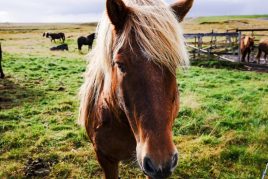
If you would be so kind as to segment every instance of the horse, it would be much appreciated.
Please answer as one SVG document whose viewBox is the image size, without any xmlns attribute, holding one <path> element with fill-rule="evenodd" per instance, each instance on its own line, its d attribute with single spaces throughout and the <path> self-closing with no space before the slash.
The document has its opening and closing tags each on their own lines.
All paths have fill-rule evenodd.
<svg viewBox="0 0 268 179">
<path fill-rule="evenodd" d="M 52 33 L 46 32 L 48 33 L 43 33 L 43 37 L 50 38 L 51 38 L 51 43 L 52 41 L 56 42 L 56 39 L 58 39 L 62 40 L 62 43 L 66 42 L 65 41 L 65 34 L 61 32 L 59 33 Z"/>
<path fill-rule="evenodd" d="M 250 60 L 250 56 L 251 52 L 254 48 L 254 37 L 246 36 L 242 36 L 241 38 L 240 45 L 240 49 L 242 56 L 242 57 L 241 61 L 244 62 L 245 62 L 246 56 L 247 58 L 248 63 Z"/>
<path fill-rule="evenodd" d="M 88 51 L 91 47 L 92 48 L 93 43 L 95 38 L 95 33 L 93 33 L 87 36 L 88 37 L 80 36 L 77 40 L 77 42 L 79 51 L 83 50 L 82 49 L 82 46 L 85 45 L 89 46 L 88 47 Z"/>
<path fill-rule="evenodd" d="M 267 62 L 268 46 L 268 40 L 267 38 L 265 39 L 261 39 L 258 47 L 258 53 L 256 58 L 259 64 L 260 64 L 260 59 L 263 52 L 264 54 L 264 59 L 266 64 Z"/>
<path fill-rule="evenodd" d="M 5 75 L 2 68 L 2 62 L 1 64 L 2 60 L 2 53 L 1 42 L 0 45 L 0 78 L 4 78 L 5 76 Z"/>
<path fill-rule="evenodd" d="M 50 48 L 51 51 L 64 51 L 64 50 L 68 51 L 69 49 L 67 44 L 63 44 L 59 45 L 55 47 Z"/>
<path fill-rule="evenodd" d="M 106 11 L 98 25 L 96 43 L 89 55 L 90 60 L 85 75 L 85 80 L 80 90 L 80 109 L 78 122 L 84 126 L 93 145 L 99 163 L 103 170 L 106 179 L 118 179 L 119 174 L 118 170 L 119 162 L 135 160 L 148 178 L 166 178 L 172 175 L 178 163 L 178 151 L 172 139 L 172 127 L 179 109 L 179 93 L 176 81 L 176 71 L 178 67 L 183 68 L 189 64 L 188 56 L 180 24 L 193 5 L 193 0 L 180 0 L 170 6 L 161 0 L 106 0 Z"/>
</svg>

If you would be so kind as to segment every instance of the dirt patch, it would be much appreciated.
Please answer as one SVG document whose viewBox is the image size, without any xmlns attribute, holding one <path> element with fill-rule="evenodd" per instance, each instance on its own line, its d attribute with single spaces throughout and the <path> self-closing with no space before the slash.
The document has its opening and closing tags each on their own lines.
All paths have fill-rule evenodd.
<svg viewBox="0 0 268 179">
<path fill-rule="evenodd" d="M 245 64 L 244 67 L 249 71 L 253 71 L 263 73 L 268 73 L 268 66 L 266 65 L 251 64 Z"/>
<path fill-rule="evenodd" d="M 40 177 L 44 177 L 49 175 L 51 171 L 51 169 L 54 165 L 58 163 L 58 160 L 56 159 L 50 159 L 46 160 L 41 158 L 34 159 L 30 158 L 25 165 L 24 172 L 25 177 L 30 178 Z"/>
<path fill-rule="evenodd" d="M 197 60 L 190 63 L 194 66 L 197 66 L 207 68 L 225 69 L 234 70 L 249 71 L 253 71 L 263 73 L 268 73 L 268 65 L 264 64 L 248 63 L 241 63 L 225 61 L 213 60 Z"/>
<path fill-rule="evenodd" d="M 35 160 L 31 159 L 29 159 L 24 170 L 26 178 L 27 177 L 41 177 L 48 176 L 50 173 L 50 163 L 46 161 L 45 161 L 42 159 L 39 158 Z"/>
</svg>

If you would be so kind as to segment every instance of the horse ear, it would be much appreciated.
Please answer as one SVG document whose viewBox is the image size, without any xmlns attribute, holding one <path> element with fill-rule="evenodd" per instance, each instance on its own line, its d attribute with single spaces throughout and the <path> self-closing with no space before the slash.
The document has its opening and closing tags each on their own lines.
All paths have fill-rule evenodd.
<svg viewBox="0 0 268 179">
<path fill-rule="evenodd" d="M 171 5 L 171 7 L 175 14 L 177 15 L 179 22 L 182 22 L 184 18 L 192 7 L 194 0 L 177 0 L 179 1 Z"/>
<path fill-rule="evenodd" d="M 124 3 L 122 0 L 107 0 L 106 5 L 107 13 L 112 24 L 115 26 L 115 30 L 119 31 L 122 30 L 126 21 L 130 10 L 129 9 Z"/>
</svg>

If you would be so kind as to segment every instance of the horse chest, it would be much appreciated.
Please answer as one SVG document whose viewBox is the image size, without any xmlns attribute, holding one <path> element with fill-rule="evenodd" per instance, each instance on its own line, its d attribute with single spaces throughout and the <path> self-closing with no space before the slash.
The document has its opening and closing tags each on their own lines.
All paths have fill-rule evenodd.
<svg viewBox="0 0 268 179">
<path fill-rule="evenodd" d="M 136 146 L 136 142 L 133 134 L 129 126 L 128 125 L 113 117 L 108 109 L 102 109 L 102 113 L 100 115 L 100 119 L 99 117 L 97 121 L 98 121 L 93 130 L 94 130 L 92 137 L 92 141 L 95 147 L 103 153 L 119 160 L 125 160 L 129 159 L 135 150 Z"/>
</svg>

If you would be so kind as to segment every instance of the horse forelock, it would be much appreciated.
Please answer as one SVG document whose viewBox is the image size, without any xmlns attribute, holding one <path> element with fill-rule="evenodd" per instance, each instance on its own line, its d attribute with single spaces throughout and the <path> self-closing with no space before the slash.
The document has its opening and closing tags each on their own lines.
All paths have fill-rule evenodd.
<svg viewBox="0 0 268 179">
<path fill-rule="evenodd" d="M 106 13 L 103 16 L 97 27 L 96 40 L 96 45 L 89 55 L 89 62 L 85 76 L 85 82 L 82 86 L 80 92 L 81 103 L 80 106 L 80 115 L 79 120 L 81 124 L 84 124 L 94 107 L 100 95 L 100 92 L 103 91 L 108 93 L 111 88 L 112 81 L 111 77 L 113 56 L 126 44 L 131 47 L 131 45 L 129 37 L 131 32 L 135 32 L 135 37 L 139 47 L 140 47 L 141 53 L 146 54 L 148 60 L 166 67 L 175 75 L 177 67 L 182 66 L 188 66 L 189 62 L 182 31 L 177 19 L 169 7 L 161 0 L 124 0 L 125 4 L 131 9 L 130 17 L 126 23 L 123 31 L 120 35 L 114 47 L 113 42 L 113 28 Z"/>
</svg>

